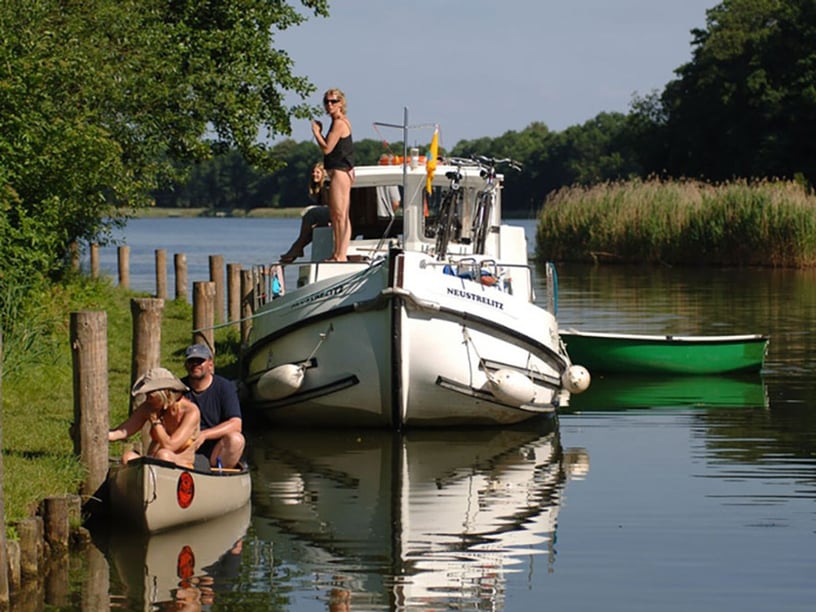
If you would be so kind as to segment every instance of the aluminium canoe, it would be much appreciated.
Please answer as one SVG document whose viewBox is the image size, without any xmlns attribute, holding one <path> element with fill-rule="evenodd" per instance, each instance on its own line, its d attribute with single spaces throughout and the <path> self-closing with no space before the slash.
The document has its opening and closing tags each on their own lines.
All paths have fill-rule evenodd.
<svg viewBox="0 0 816 612">
<path fill-rule="evenodd" d="M 769 337 L 757 334 L 702 336 L 623 334 L 596 332 L 584 332 L 571 329 L 560 333 L 571 359 L 587 368 L 592 375 L 604 373 L 623 373 L 632 375 L 653 374 L 671 374 L 704 375 L 753 372 L 760 371 L 764 363 Z"/>
<path fill-rule="evenodd" d="M 249 502 L 251 490 L 251 477 L 246 464 L 235 470 L 202 469 L 191 469 L 151 457 L 139 457 L 124 465 L 116 465 L 109 470 L 108 481 L 111 509 L 114 516 L 127 519 L 141 531 L 151 533 L 208 520 L 241 508 Z"/>
</svg>

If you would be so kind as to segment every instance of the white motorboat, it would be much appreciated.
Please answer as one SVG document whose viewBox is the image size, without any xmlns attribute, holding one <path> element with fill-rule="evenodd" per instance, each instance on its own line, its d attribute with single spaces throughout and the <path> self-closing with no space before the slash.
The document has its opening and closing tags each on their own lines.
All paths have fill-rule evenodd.
<svg viewBox="0 0 816 612">
<path fill-rule="evenodd" d="M 276 423 L 316 426 L 375 426 L 399 429 L 415 426 L 500 425 L 520 422 L 566 405 L 570 394 L 584 390 L 590 382 L 586 369 L 572 364 L 562 343 L 554 312 L 555 274 L 548 274 L 548 307 L 535 303 L 533 275 L 524 228 L 501 222 L 501 175 L 496 175 L 494 197 L 488 209 L 477 206 L 488 185 L 484 175 L 493 165 L 471 160 L 441 160 L 433 173 L 421 164 L 357 166 L 351 201 L 352 240 L 347 263 L 325 263 L 333 248 L 331 228 L 316 228 L 310 261 L 299 263 L 298 287 L 254 310 L 248 345 L 242 357 L 242 381 L 251 396 L 249 403 Z M 394 185 L 402 187 L 401 216 L 377 218 L 377 189 Z M 446 207 L 451 191 L 462 196 Z"/>
</svg>

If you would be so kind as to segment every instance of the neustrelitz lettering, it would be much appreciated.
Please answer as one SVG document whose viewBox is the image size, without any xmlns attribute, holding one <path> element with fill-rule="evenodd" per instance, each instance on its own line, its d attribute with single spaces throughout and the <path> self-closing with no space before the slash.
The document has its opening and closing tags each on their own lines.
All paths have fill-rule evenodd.
<svg viewBox="0 0 816 612">
<path fill-rule="evenodd" d="M 336 296 L 342 294 L 344 290 L 345 285 L 338 285 L 340 286 L 333 287 L 307 297 L 291 305 L 294 308 L 323 298 Z"/>
<path fill-rule="evenodd" d="M 467 299 L 481 303 L 491 307 L 497 308 L 503 310 L 504 304 L 500 301 L 477 294 L 459 289 L 453 288 L 447 288 L 448 294 L 458 297 Z"/>
</svg>

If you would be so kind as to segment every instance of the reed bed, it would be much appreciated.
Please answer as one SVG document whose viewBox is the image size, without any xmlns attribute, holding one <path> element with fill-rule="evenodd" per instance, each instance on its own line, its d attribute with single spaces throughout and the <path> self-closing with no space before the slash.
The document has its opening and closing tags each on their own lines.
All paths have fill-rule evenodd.
<svg viewBox="0 0 816 612">
<path fill-rule="evenodd" d="M 669 181 L 651 179 L 599 184 L 589 187 L 573 186 L 556 191 L 546 200 L 538 218 L 536 238 L 536 255 L 540 260 L 585 262 L 650 263 L 675 265 L 748 266 L 803 268 L 816 266 L 816 198 L 797 182 L 768 180 L 710 184 L 692 180 Z"/>
</svg>

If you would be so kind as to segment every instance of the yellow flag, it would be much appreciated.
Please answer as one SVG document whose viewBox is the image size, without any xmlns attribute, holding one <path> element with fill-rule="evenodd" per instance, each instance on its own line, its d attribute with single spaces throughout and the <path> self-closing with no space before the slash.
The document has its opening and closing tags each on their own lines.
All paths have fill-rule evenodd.
<svg viewBox="0 0 816 612">
<path fill-rule="evenodd" d="M 429 153 L 426 163 L 427 176 L 426 181 L 426 190 L 428 194 L 432 194 L 432 183 L 433 177 L 437 164 L 439 129 L 436 127 L 431 141 Z"/>
</svg>

